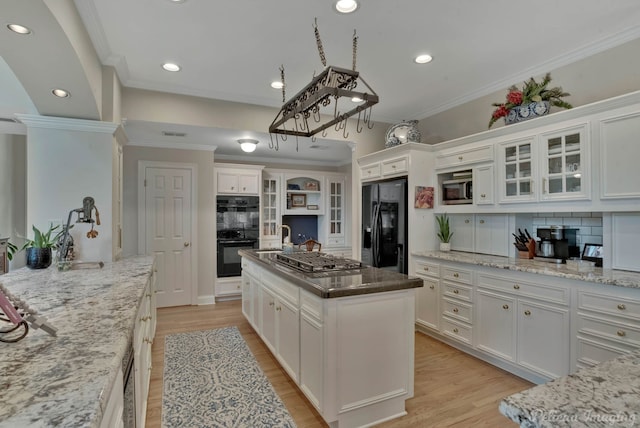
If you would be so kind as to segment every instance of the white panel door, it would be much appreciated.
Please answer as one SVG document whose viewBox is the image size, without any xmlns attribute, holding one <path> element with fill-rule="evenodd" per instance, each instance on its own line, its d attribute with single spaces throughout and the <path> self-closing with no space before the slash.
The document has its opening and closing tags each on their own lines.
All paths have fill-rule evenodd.
<svg viewBox="0 0 640 428">
<path fill-rule="evenodd" d="M 191 222 L 192 204 L 192 170 L 188 168 L 178 168 L 146 167 L 145 172 L 146 248 L 146 254 L 154 254 L 156 258 L 156 265 L 159 271 L 157 287 L 157 307 L 188 305 L 192 304 L 193 290 L 191 266 L 192 248 L 191 244 L 192 234 Z"/>
</svg>

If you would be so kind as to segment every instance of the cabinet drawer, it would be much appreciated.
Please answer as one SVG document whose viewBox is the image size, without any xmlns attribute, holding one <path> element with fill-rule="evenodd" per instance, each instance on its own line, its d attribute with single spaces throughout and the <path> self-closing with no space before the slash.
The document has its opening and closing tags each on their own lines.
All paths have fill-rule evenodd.
<svg viewBox="0 0 640 428">
<path fill-rule="evenodd" d="M 578 326 L 579 332 L 591 334 L 609 339 L 613 341 L 617 341 L 636 347 L 640 347 L 640 330 L 621 323 L 617 323 L 589 316 L 583 314 L 579 314 L 578 319 Z"/>
<path fill-rule="evenodd" d="M 577 337 L 577 362 L 578 367 L 591 367 L 603 362 L 619 356 L 632 351 L 631 350 L 615 346 L 604 341 L 599 341 L 579 335 Z"/>
<path fill-rule="evenodd" d="M 216 283 L 215 288 L 216 292 L 216 296 L 232 295 L 236 295 L 241 293 L 241 281 L 237 281 L 239 282 Z"/>
<path fill-rule="evenodd" d="M 640 301 L 627 298 L 622 298 L 580 291 L 578 293 L 578 305 L 579 309 L 585 309 L 633 320 L 640 320 Z"/>
<path fill-rule="evenodd" d="M 442 333 L 448 336 L 467 344 L 471 344 L 472 338 L 472 328 L 453 321 L 444 317 L 443 316 L 442 323 Z"/>
<path fill-rule="evenodd" d="M 443 314 L 450 317 L 469 323 L 472 323 L 472 305 L 449 299 L 445 298 L 443 300 Z"/>
<path fill-rule="evenodd" d="M 262 272 L 262 277 L 264 285 L 268 286 L 278 297 L 287 300 L 292 304 L 296 306 L 298 305 L 300 297 L 299 298 L 300 287 L 288 282 L 284 281 L 270 273 L 266 272 Z"/>
<path fill-rule="evenodd" d="M 369 179 L 378 178 L 381 176 L 381 172 L 380 165 L 379 163 L 375 164 L 369 165 L 361 167 L 361 179 L 364 180 Z"/>
<path fill-rule="evenodd" d="M 470 270 L 462 269 L 456 267 L 442 266 L 441 270 L 442 274 L 442 278 L 445 279 L 462 283 L 467 284 L 472 284 L 472 273 Z"/>
<path fill-rule="evenodd" d="M 344 247 L 345 245 L 345 238 L 343 237 L 333 237 L 327 239 L 327 243 L 322 246 L 331 247 Z"/>
<path fill-rule="evenodd" d="M 443 282 L 443 287 L 442 289 L 443 295 L 470 302 L 472 302 L 472 288 L 469 286 L 447 282 Z"/>
<path fill-rule="evenodd" d="M 569 289 L 540 284 L 534 284 L 509 278 L 500 277 L 484 274 L 479 276 L 477 286 L 498 291 L 511 293 L 520 296 L 530 297 L 539 299 L 549 303 L 555 303 L 565 305 L 569 305 L 570 293 Z"/>
<path fill-rule="evenodd" d="M 439 264 L 425 261 L 421 260 L 416 260 L 415 265 L 415 274 L 424 275 L 434 277 L 439 277 Z"/>
<path fill-rule="evenodd" d="M 303 313 L 321 323 L 323 320 L 322 299 L 315 296 L 308 292 L 301 290 L 301 294 L 300 298 L 301 302 L 301 309 Z"/>
<path fill-rule="evenodd" d="M 439 154 L 436 158 L 435 163 L 435 167 L 436 169 L 469 164 L 484 161 L 492 161 L 494 158 L 494 153 L 492 144 L 480 147 L 468 149 L 461 151 L 452 152 Z"/>
<path fill-rule="evenodd" d="M 382 162 L 381 167 L 381 172 L 383 176 L 392 175 L 402 173 L 408 173 L 408 157 L 404 157 L 400 158 L 394 159 Z"/>
</svg>

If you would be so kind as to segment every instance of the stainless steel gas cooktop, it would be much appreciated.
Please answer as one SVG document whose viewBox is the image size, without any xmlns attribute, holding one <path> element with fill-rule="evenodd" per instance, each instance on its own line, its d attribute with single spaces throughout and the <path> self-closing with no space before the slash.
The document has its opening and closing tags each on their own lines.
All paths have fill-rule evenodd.
<svg viewBox="0 0 640 428">
<path fill-rule="evenodd" d="M 276 255 L 277 261 L 290 267 L 306 272 L 322 272 L 359 269 L 362 267 L 362 263 L 356 260 L 334 256 L 329 254 L 318 252 L 299 252 L 295 253 L 280 253 Z"/>
</svg>

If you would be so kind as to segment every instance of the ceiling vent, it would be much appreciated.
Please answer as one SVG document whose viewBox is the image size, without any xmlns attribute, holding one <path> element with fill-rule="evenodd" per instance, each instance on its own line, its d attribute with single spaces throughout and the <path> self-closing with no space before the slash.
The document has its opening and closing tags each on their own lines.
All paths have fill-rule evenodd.
<svg viewBox="0 0 640 428">
<path fill-rule="evenodd" d="M 310 149 L 325 150 L 329 149 L 329 146 L 323 145 L 314 144 L 309 146 Z"/>
<path fill-rule="evenodd" d="M 161 131 L 164 136 L 175 137 L 186 137 L 187 134 L 183 132 Z"/>
</svg>

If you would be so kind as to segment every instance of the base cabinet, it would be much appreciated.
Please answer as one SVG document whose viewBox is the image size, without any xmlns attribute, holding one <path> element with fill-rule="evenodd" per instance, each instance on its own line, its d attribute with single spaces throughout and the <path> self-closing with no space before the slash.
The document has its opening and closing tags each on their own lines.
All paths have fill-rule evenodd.
<svg viewBox="0 0 640 428">
<path fill-rule="evenodd" d="M 253 291 L 259 290 L 261 321 L 255 329 L 283 367 L 327 423 L 333 428 L 371 426 L 405 414 L 405 400 L 413 396 L 415 295 L 413 289 L 346 297 L 323 299 L 268 271 L 256 262 L 248 262 L 243 257 L 243 263 L 249 264 L 249 270 L 257 279 Z"/>
<path fill-rule="evenodd" d="M 133 345 L 134 355 L 134 374 L 136 413 L 136 427 L 144 428 L 146 420 L 146 413 L 150 379 L 152 358 L 151 349 L 155 335 L 156 321 L 156 299 L 155 295 L 157 271 L 154 266 L 143 295 L 138 312 L 136 316 L 136 323 L 134 327 L 134 341 Z"/>
<path fill-rule="evenodd" d="M 478 313 L 477 322 L 478 326 L 477 333 L 477 348 L 505 360 L 515 362 L 516 348 L 516 299 L 511 297 L 497 294 L 485 290 L 479 289 L 477 296 L 477 303 Z"/>
</svg>

